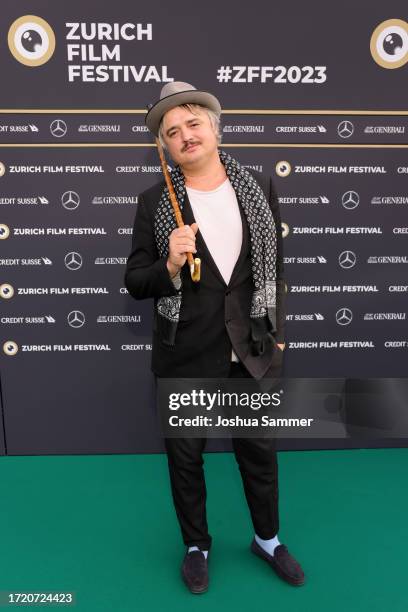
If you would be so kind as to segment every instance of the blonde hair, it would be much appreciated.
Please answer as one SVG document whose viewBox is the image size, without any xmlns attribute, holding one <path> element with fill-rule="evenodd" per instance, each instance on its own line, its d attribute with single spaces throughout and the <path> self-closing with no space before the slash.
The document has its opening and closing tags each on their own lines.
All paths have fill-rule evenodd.
<svg viewBox="0 0 408 612">
<path fill-rule="evenodd" d="M 205 106 L 199 104 L 185 103 L 187 104 L 178 105 L 182 108 L 185 108 L 194 114 L 197 114 L 196 110 L 199 109 L 205 111 L 208 115 L 212 126 L 216 132 L 217 142 L 219 144 L 221 143 L 222 135 L 220 129 L 220 119 L 219 115 L 209 108 Z M 163 129 L 163 118 L 162 116 L 159 127 L 158 137 L 161 144 L 164 149 L 167 148 L 164 140 Z"/>
</svg>

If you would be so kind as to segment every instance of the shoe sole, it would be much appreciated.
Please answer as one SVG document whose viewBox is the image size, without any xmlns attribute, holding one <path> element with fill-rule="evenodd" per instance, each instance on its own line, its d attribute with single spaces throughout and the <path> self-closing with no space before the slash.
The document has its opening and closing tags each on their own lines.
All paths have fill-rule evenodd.
<svg viewBox="0 0 408 612">
<path fill-rule="evenodd" d="M 190 586 L 183 572 L 181 572 L 182 578 L 185 584 L 191 593 L 196 594 L 200 594 L 205 593 L 208 589 L 208 583 L 203 587 L 200 588 L 200 587 L 197 588 Z"/>
<path fill-rule="evenodd" d="M 295 579 L 288 576 L 280 567 L 270 556 L 266 556 L 262 551 L 254 547 L 253 542 L 250 548 L 252 553 L 264 560 L 273 568 L 278 575 L 280 577 L 291 585 L 298 586 L 305 584 L 305 579 Z"/>
</svg>

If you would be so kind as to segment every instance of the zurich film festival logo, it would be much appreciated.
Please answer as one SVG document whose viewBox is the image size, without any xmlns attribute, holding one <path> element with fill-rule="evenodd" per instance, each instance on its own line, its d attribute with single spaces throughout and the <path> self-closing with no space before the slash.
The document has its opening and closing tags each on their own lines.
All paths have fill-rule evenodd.
<svg viewBox="0 0 408 612">
<path fill-rule="evenodd" d="M 55 48 L 55 35 L 50 25 L 40 17 L 32 15 L 25 15 L 15 20 L 9 28 L 8 37 L 8 45 L 11 53 L 17 61 L 27 66 L 35 67 L 46 63 L 53 55 Z"/>
<path fill-rule="evenodd" d="M 389 19 L 379 24 L 372 33 L 370 44 L 371 55 L 377 64 L 384 68 L 393 69 L 403 66 L 408 60 L 408 23 L 399 19 Z"/>
</svg>

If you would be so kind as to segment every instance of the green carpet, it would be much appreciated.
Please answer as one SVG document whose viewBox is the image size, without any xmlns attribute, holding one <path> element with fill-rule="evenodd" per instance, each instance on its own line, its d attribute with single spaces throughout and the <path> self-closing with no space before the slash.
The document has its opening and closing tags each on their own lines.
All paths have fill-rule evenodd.
<svg viewBox="0 0 408 612">
<path fill-rule="evenodd" d="M 361 612 L 407 611 L 406 579 L 407 521 L 408 494 L 407 481 L 408 455 L 406 449 L 369 449 L 365 450 L 279 452 L 280 538 L 302 565 L 306 575 L 306 585 L 294 587 L 280 580 L 266 563 L 249 552 L 252 530 L 239 473 L 232 453 L 205 453 L 205 464 L 208 493 L 208 516 L 213 545 L 210 562 L 210 589 L 204 595 L 191 595 L 180 579 L 180 566 L 184 550 L 170 495 L 166 455 L 28 456 L 0 458 L 1 505 L 1 547 L 0 590 L 16 592 L 73 591 L 77 599 L 75 606 L 41 606 L 41 609 L 71 609 L 78 612 L 221 611 L 263 609 L 267 610 L 341 612 L 353 610 Z M 40 606 L 21 606 L 33 610 Z"/>
</svg>

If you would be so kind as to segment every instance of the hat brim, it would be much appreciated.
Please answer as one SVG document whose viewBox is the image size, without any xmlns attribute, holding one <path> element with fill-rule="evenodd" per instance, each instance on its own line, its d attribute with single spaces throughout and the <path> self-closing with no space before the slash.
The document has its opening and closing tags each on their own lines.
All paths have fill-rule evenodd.
<svg viewBox="0 0 408 612">
<path fill-rule="evenodd" d="M 145 124 L 152 133 L 158 136 L 160 121 L 165 113 L 175 107 L 186 103 L 199 104 L 209 108 L 219 115 L 221 114 L 221 106 L 217 98 L 208 92 L 195 90 L 190 90 L 173 94 L 172 94 L 161 100 L 151 107 L 145 117 Z"/>
</svg>

